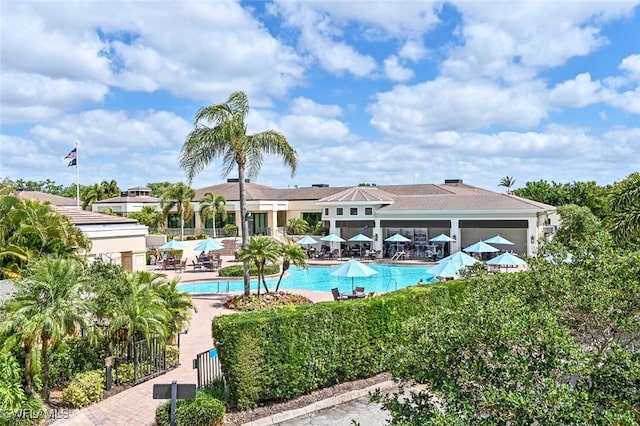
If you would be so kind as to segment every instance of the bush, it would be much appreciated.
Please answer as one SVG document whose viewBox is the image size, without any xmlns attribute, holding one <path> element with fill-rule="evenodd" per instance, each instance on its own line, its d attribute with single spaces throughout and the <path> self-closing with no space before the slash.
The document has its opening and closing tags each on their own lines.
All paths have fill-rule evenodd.
<svg viewBox="0 0 640 426">
<path fill-rule="evenodd" d="M 221 401 L 226 403 L 228 399 L 228 391 L 226 383 L 224 379 L 216 379 L 201 389 L 201 391 L 206 393 L 215 398 Z"/>
<path fill-rule="evenodd" d="M 69 339 L 57 347 L 51 358 L 50 374 L 52 387 L 59 388 L 68 383 L 75 374 L 87 371 L 100 369 L 104 364 L 104 358 L 107 356 L 105 352 L 97 348 L 93 345 L 86 339 Z"/>
<path fill-rule="evenodd" d="M 62 391 L 63 399 L 72 406 L 80 408 L 103 399 L 105 378 L 105 374 L 103 370 L 94 370 L 77 374 L 71 381 L 67 387 Z"/>
<path fill-rule="evenodd" d="M 237 233 L 238 229 L 236 225 L 232 224 L 228 224 L 223 227 L 223 231 L 226 237 L 227 236 L 228 237 L 237 236 Z"/>
<path fill-rule="evenodd" d="M 233 265 L 225 267 L 219 269 L 219 276 L 224 277 L 243 277 L 243 265 Z M 280 265 L 265 265 L 265 275 L 272 275 L 280 273 Z M 250 267 L 250 276 L 257 276 L 257 271 L 255 267 Z"/>
<path fill-rule="evenodd" d="M 134 381 L 134 367 L 133 363 L 123 363 L 118 365 L 117 370 L 117 384 L 130 383 Z"/>
<path fill-rule="evenodd" d="M 229 388 L 230 403 L 240 409 L 251 408 L 264 401 L 288 399 L 331 384 L 372 376 L 385 370 L 384 355 L 390 348 L 403 344 L 402 326 L 405 320 L 420 314 L 429 306 L 450 304 L 450 296 L 465 287 L 462 281 L 408 288 L 378 297 L 346 302 L 333 302 L 291 306 L 264 311 L 222 316 L 213 319 L 212 332 Z"/>
<path fill-rule="evenodd" d="M 14 411 L 6 410 L 0 410 L 0 426 L 33 426 L 41 424 L 43 419 L 47 418 L 47 412 L 41 399 L 36 396 L 27 396 L 20 408 Z"/>
<path fill-rule="evenodd" d="M 176 404 L 176 426 L 214 426 L 223 425 L 225 413 L 225 408 L 223 403 L 206 392 L 201 391 L 197 391 L 195 399 L 185 400 L 178 400 Z M 157 426 L 170 426 L 170 410 L 171 402 L 169 401 L 157 407 L 155 417 Z"/>
<path fill-rule="evenodd" d="M 252 311 L 269 309 L 278 306 L 286 306 L 296 304 L 309 304 L 313 302 L 304 296 L 282 292 L 277 293 L 255 294 L 250 294 L 249 296 L 241 295 L 235 296 L 229 299 L 224 303 L 224 307 L 241 311 Z"/>
<path fill-rule="evenodd" d="M 167 345 L 166 348 L 166 362 L 167 368 L 171 368 L 176 367 L 179 365 L 179 361 L 180 351 L 176 346 Z"/>
</svg>

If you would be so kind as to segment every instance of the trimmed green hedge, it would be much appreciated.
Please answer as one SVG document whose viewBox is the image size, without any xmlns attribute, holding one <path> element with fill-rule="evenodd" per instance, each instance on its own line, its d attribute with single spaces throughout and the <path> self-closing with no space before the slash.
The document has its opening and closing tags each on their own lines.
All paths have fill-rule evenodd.
<svg viewBox="0 0 640 426">
<path fill-rule="evenodd" d="M 212 319 L 212 332 L 229 388 L 230 403 L 240 409 L 252 408 L 265 401 L 289 399 L 315 389 L 346 381 L 372 376 L 385 370 L 384 355 L 388 349 L 402 343 L 402 325 L 406 319 L 422 313 L 427 306 L 450 304 L 452 295 L 464 288 L 463 279 L 435 285 L 411 287 L 377 297 L 343 302 L 329 302 L 272 309 L 267 311 L 220 316 Z"/>
<path fill-rule="evenodd" d="M 104 393 L 105 374 L 104 370 L 92 370 L 76 374 L 70 382 L 68 386 L 62 390 L 63 399 L 72 406 L 80 408 L 102 400 Z"/>
<path fill-rule="evenodd" d="M 244 273 L 243 269 L 243 265 L 231 265 L 219 269 L 219 277 L 242 277 Z M 280 265 L 265 265 L 265 275 L 272 275 L 280 273 Z M 257 276 L 257 270 L 254 266 L 250 266 L 249 270 L 251 276 Z"/>
<path fill-rule="evenodd" d="M 198 390 L 194 399 L 182 399 L 177 401 L 175 414 L 177 426 L 218 426 L 224 424 L 225 407 L 223 402 L 215 398 L 207 392 Z M 170 426 L 170 412 L 171 402 L 168 401 L 157 407 L 155 414 L 156 426 Z"/>
</svg>

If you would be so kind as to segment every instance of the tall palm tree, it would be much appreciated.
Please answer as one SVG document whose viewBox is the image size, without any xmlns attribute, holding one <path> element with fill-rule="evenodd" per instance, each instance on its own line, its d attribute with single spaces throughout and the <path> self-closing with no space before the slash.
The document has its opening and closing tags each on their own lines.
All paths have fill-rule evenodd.
<svg viewBox="0 0 640 426">
<path fill-rule="evenodd" d="M 309 225 L 307 221 L 301 218 L 292 218 L 287 221 L 285 226 L 288 234 L 295 235 L 300 235 L 306 233 L 310 229 Z"/>
<path fill-rule="evenodd" d="M 286 239 L 280 242 L 279 249 L 282 260 L 282 267 L 280 276 L 278 282 L 274 291 L 277 293 L 283 277 L 286 271 L 290 268 L 291 264 L 304 269 L 308 269 L 308 255 L 302 247 L 298 244 L 294 243 Z"/>
<path fill-rule="evenodd" d="M 67 336 L 74 335 L 79 329 L 90 330 L 90 301 L 82 294 L 86 281 L 81 265 L 75 260 L 48 256 L 37 260 L 25 271 L 24 277 L 16 282 L 16 294 L 6 303 L 5 308 L 7 315 L 3 329 L 8 326 L 16 329 L 23 334 L 22 340 L 24 349 L 30 351 L 37 338 L 41 345 L 42 369 L 42 398 L 49 402 L 50 362 L 50 349 Z M 31 382 L 29 377 L 26 391 L 32 393 Z M 25 363 L 25 376 L 30 376 L 31 372 Z"/>
<path fill-rule="evenodd" d="M 166 218 L 171 211 L 176 207 L 180 218 L 180 239 L 184 240 L 184 222 L 191 219 L 194 213 L 194 209 L 192 201 L 195 196 L 195 190 L 191 188 L 182 182 L 179 182 L 166 189 L 160 198 L 160 204 L 163 212 L 163 216 Z"/>
<path fill-rule="evenodd" d="M 605 221 L 607 227 L 618 243 L 622 244 L 635 240 L 640 241 L 640 173 L 634 172 L 621 181 L 613 184 L 609 190 L 608 196 L 609 208 L 610 212 Z"/>
<path fill-rule="evenodd" d="M 200 211 L 201 221 L 204 225 L 207 219 L 212 219 L 213 223 L 213 237 L 216 238 L 216 215 L 220 214 L 225 221 L 226 219 L 226 211 L 225 207 L 226 203 L 226 198 L 220 195 L 216 196 L 211 192 L 206 192 L 200 201 Z"/>
<path fill-rule="evenodd" d="M 82 207 L 83 210 L 87 210 L 95 201 L 98 201 L 106 198 L 105 195 L 105 188 L 101 185 L 97 183 L 89 186 L 83 187 L 81 191 Z"/>
<path fill-rule="evenodd" d="M 248 242 L 248 218 L 246 200 L 245 173 L 250 178 L 256 177 L 262 166 L 264 154 L 273 154 L 281 157 L 285 165 L 290 168 L 293 176 L 297 168 L 297 154 L 284 136 L 276 131 L 270 130 L 248 135 L 246 120 L 249 110 L 249 103 L 246 95 L 242 92 L 233 92 L 225 103 L 203 107 L 197 112 L 194 122 L 194 128 L 187 136 L 182 148 L 180 161 L 181 167 L 185 170 L 190 181 L 208 166 L 214 158 L 223 158 L 223 177 L 227 176 L 237 167 L 239 187 L 240 208 L 242 228 L 242 243 L 244 247 Z M 244 294 L 250 295 L 250 281 L 248 263 L 244 261 Z"/>
<path fill-rule="evenodd" d="M 516 182 L 516 180 L 511 177 L 507 176 L 506 176 L 501 179 L 499 185 L 497 186 L 502 186 L 506 188 L 506 192 L 509 193 L 512 186 L 514 186 Z"/>
<path fill-rule="evenodd" d="M 265 292 L 269 294 L 269 289 L 266 282 L 264 270 L 267 263 L 275 263 L 278 261 L 280 253 L 279 247 L 276 241 L 270 237 L 260 236 L 255 236 L 250 239 L 249 243 L 243 246 L 238 253 L 238 259 L 244 262 L 252 262 L 255 266 L 257 270 L 258 284 L 258 294 L 260 294 L 260 282 L 264 286 Z"/>
<path fill-rule="evenodd" d="M 148 226 L 149 228 L 158 229 L 163 220 L 163 216 L 162 213 L 158 212 L 154 207 L 150 206 L 144 206 L 141 211 L 129 213 L 128 217 L 138 220 L 142 224 Z"/>
</svg>

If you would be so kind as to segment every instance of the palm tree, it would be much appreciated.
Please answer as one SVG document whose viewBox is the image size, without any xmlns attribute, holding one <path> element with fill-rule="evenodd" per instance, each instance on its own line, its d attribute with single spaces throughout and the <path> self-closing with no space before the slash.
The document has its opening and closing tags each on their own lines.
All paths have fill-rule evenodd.
<svg viewBox="0 0 640 426">
<path fill-rule="evenodd" d="M 113 312 L 114 316 L 109 320 L 109 328 L 114 333 L 124 332 L 128 341 L 136 332 L 141 333 L 148 341 L 153 337 L 167 338 L 168 332 L 167 322 L 171 319 L 163 298 L 154 289 L 155 283 L 159 278 L 155 274 L 140 272 L 128 276 L 127 281 L 127 287 L 118 305 L 117 309 Z"/>
<path fill-rule="evenodd" d="M 278 245 L 272 238 L 263 236 L 255 236 L 250 239 L 249 243 L 241 248 L 238 253 L 238 259 L 244 262 L 252 262 L 255 266 L 257 270 L 258 284 L 258 294 L 260 294 L 260 282 L 264 286 L 265 292 L 269 294 L 269 289 L 266 283 L 264 272 L 265 265 L 268 263 L 275 263 L 279 260 L 280 253 Z"/>
<path fill-rule="evenodd" d="M 242 92 L 233 92 L 225 103 L 203 107 L 196 114 L 193 129 L 186 138 L 182 148 L 180 162 L 182 168 L 186 171 L 189 182 L 209 165 L 214 158 L 222 157 L 223 161 L 223 177 L 228 176 L 233 169 L 237 167 L 239 187 L 240 208 L 242 228 L 242 243 L 244 247 L 248 242 L 248 218 L 246 200 L 245 173 L 250 178 L 256 177 L 262 166 L 264 153 L 279 155 L 290 169 L 293 177 L 297 168 L 297 153 L 282 134 L 273 130 L 248 135 L 246 120 L 249 110 L 249 103 L 246 95 Z M 250 280 L 248 263 L 244 261 L 244 295 L 250 295 Z"/>
<path fill-rule="evenodd" d="M 138 220 L 142 224 L 154 229 L 158 229 L 163 220 L 163 215 L 159 212 L 152 206 L 144 206 L 141 211 L 128 214 L 128 217 Z"/>
<path fill-rule="evenodd" d="M 36 260 L 25 272 L 24 277 L 16 282 L 16 294 L 6 304 L 4 308 L 7 314 L 2 328 L 13 328 L 23 335 L 21 339 L 26 352 L 26 359 L 30 359 L 33 345 L 37 338 L 41 345 L 42 369 L 42 398 L 49 402 L 50 362 L 50 349 L 67 336 L 74 335 L 79 329 L 90 330 L 90 302 L 82 293 L 86 280 L 80 264 L 75 260 L 49 256 Z M 25 364 L 25 377 L 27 381 L 26 391 L 32 394 L 31 377 L 31 369 Z"/>
<path fill-rule="evenodd" d="M 180 239 L 184 240 L 184 222 L 191 219 L 194 213 L 194 209 L 192 201 L 195 196 L 195 190 L 181 182 L 178 182 L 165 190 L 160 199 L 160 204 L 163 212 L 163 216 L 166 218 L 171 211 L 176 207 L 180 218 Z"/>
<path fill-rule="evenodd" d="M 168 311 L 170 318 L 167 325 L 169 339 L 173 340 L 181 330 L 188 326 L 192 313 L 197 312 L 191 296 L 187 293 L 180 291 L 177 286 L 179 281 L 178 279 L 171 280 L 162 282 L 154 286 L 154 288 L 159 296 L 163 299 L 165 306 Z"/>
<path fill-rule="evenodd" d="M 306 233 L 309 229 L 309 225 L 307 221 L 303 219 L 299 218 L 292 218 L 287 221 L 285 226 L 288 234 L 295 235 L 300 235 Z"/>
<path fill-rule="evenodd" d="M 516 181 L 516 180 L 511 177 L 507 176 L 506 176 L 501 179 L 499 185 L 497 186 L 501 186 L 506 187 L 506 192 L 508 193 L 510 192 L 510 188 L 515 185 Z"/>
<path fill-rule="evenodd" d="M 609 208 L 610 212 L 605 221 L 607 228 L 611 233 L 619 244 L 623 244 L 635 240 L 640 240 L 640 173 L 636 173 L 631 174 L 621 181 L 613 184 L 609 190 L 608 195 Z"/>
<path fill-rule="evenodd" d="M 274 291 L 277 293 L 282 279 L 285 273 L 289 268 L 291 264 L 304 269 L 308 269 L 308 255 L 300 245 L 284 239 L 280 244 L 279 248 L 282 259 L 282 270 L 276 287 Z"/>
<path fill-rule="evenodd" d="M 105 198 L 105 188 L 101 185 L 96 183 L 90 186 L 83 187 L 81 193 L 82 205 L 82 209 L 86 210 L 96 201 L 101 200 Z"/>
<path fill-rule="evenodd" d="M 200 211 L 201 221 L 204 225 L 209 217 L 213 222 L 213 237 L 216 238 L 216 214 L 220 214 L 223 220 L 226 220 L 226 211 L 225 207 L 226 203 L 226 198 L 220 195 L 216 196 L 211 192 L 206 192 L 200 202 Z"/>
</svg>

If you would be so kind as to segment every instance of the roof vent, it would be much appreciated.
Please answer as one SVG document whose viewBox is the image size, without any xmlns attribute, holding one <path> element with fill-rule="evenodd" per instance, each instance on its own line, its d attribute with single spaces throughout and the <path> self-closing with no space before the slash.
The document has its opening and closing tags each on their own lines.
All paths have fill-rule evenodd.
<svg viewBox="0 0 640 426">
<path fill-rule="evenodd" d="M 312 184 L 311 187 L 318 188 L 322 188 L 329 187 L 329 184 L 319 183 L 321 184 Z"/>
<path fill-rule="evenodd" d="M 463 182 L 463 180 L 461 179 L 445 179 L 444 184 L 462 184 Z"/>
</svg>

